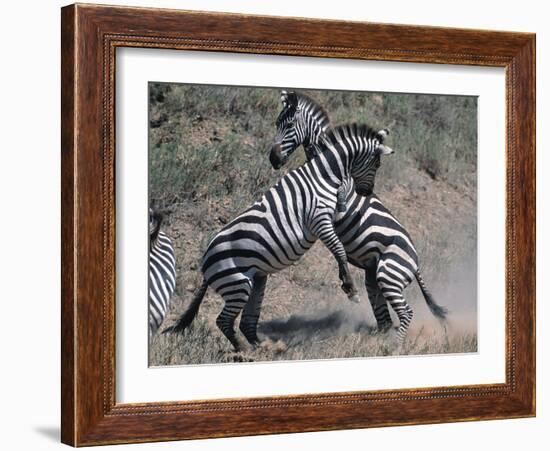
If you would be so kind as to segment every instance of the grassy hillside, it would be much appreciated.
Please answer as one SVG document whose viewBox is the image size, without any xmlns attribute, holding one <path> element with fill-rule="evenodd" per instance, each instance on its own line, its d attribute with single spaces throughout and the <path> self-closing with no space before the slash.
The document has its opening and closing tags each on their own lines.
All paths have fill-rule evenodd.
<svg viewBox="0 0 550 451">
<path fill-rule="evenodd" d="M 155 336 L 150 351 L 150 364 L 155 365 L 231 361 L 235 359 L 254 360 L 355 357 L 400 353 L 413 354 L 476 351 L 476 197 L 477 125 L 476 98 L 468 97 L 322 91 L 303 91 L 321 103 L 328 110 L 334 124 L 358 122 L 392 130 L 387 142 L 396 152 L 383 160 L 374 190 L 411 234 L 418 250 L 425 278 L 438 301 L 451 309 L 451 320 L 446 332 L 432 319 L 416 286 L 407 289 L 406 295 L 415 312 L 410 335 L 402 349 L 394 350 L 388 337 L 371 335 L 375 322 L 364 289 L 360 306 L 351 306 L 340 289 L 336 264 L 320 242 L 296 265 L 269 278 L 259 331 L 270 340 L 268 346 L 236 357 L 228 353 L 229 345 L 213 323 L 222 306 L 222 299 L 210 290 L 193 325 L 182 337 L 167 335 Z M 256 200 L 282 176 L 283 172 L 272 170 L 267 156 L 275 131 L 275 120 L 280 110 L 279 89 L 269 89 L 150 84 L 150 201 L 155 207 L 167 212 L 164 229 L 173 240 L 176 249 L 178 284 L 166 325 L 184 311 L 201 279 L 198 267 L 203 252 L 212 236 L 226 223 Z M 304 164 L 303 151 L 297 150 L 288 169 Z M 358 286 L 363 286 L 363 274 L 353 269 Z"/>
</svg>

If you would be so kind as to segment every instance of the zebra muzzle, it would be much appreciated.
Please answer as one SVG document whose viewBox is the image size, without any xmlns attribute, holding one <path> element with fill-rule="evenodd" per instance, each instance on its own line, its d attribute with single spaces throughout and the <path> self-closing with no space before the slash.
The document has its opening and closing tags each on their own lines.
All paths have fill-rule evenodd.
<svg viewBox="0 0 550 451">
<path fill-rule="evenodd" d="M 280 143 L 278 143 L 273 145 L 270 154 L 269 158 L 273 168 L 277 170 L 281 168 L 286 162 L 286 157 L 285 159 L 282 153 L 282 148 Z"/>
</svg>

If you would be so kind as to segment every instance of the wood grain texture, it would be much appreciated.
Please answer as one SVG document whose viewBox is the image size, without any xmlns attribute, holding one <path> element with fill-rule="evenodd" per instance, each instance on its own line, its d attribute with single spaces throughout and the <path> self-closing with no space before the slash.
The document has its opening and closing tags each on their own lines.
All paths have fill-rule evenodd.
<svg viewBox="0 0 550 451">
<path fill-rule="evenodd" d="M 535 39 L 532 34 L 288 18 L 87 5 L 74 5 L 62 8 L 62 379 L 62 441 L 73 446 L 323 430 L 532 416 L 535 412 Z M 125 405 L 115 403 L 115 157 L 115 78 L 116 48 L 124 46 L 363 59 L 506 67 L 507 124 L 506 249 L 506 378 L 505 384 L 344 393 L 190 402 L 183 401 Z"/>
<path fill-rule="evenodd" d="M 62 21 L 61 38 L 62 42 L 61 57 L 62 87 L 61 108 L 62 113 L 61 150 L 61 241 L 62 248 L 61 252 L 63 271 L 61 283 L 62 308 L 61 313 L 61 354 L 62 358 L 61 373 L 62 396 L 61 403 L 62 421 L 61 438 L 64 443 L 75 443 L 74 431 L 75 411 L 75 391 L 76 387 L 74 382 L 75 346 L 76 341 L 74 323 L 76 317 L 74 289 L 74 274 L 75 270 L 74 247 L 75 243 L 74 216 L 74 160 L 75 152 L 74 138 L 75 122 L 74 118 L 75 114 L 74 102 L 75 98 L 75 64 L 74 51 L 75 47 L 74 12 L 73 8 L 62 9 Z"/>
</svg>

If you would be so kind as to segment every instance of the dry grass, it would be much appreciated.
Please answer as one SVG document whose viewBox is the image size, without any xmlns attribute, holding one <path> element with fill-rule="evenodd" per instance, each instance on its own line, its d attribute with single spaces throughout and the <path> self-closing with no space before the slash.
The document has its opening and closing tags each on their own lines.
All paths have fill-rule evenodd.
<svg viewBox="0 0 550 451">
<path fill-rule="evenodd" d="M 150 365 L 164 365 L 248 361 L 312 359 L 475 352 L 477 348 L 477 294 L 476 151 L 475 103 L 470 99 L 449 97 L 309 92 L 324 104 L 336 123 L 362 118 L 376 126 L 389 126 L 392 130 L 390 146 L 396 149 L 396 155 L 385 159 L 377 179 L 377 194 L 411 234 L 418 250 L 424 277 L 438 301 L 452 310 L 446 330 L 429 313 L 418 287 L 414 283 L 404 293 L 416 313 L 407 340 L 401 347 L 395 346 L 392 334 L 374 335 L 375 322 L 364 288 L 361 292 L 362 305 L 351 305 L 341 290 L 335 262 L 323 246 L 318 242 L 299 263 L 269 278 L 258 333 L 267 341 L 265 346 L 236 355 L 214 323 L 222 307 L 222 299 L 210 289 L 194 322 L 184 335 L 157 334 L 150 347 Z M 155 85 L 151 88 L 150 175 L 151 203 L 167 211 L 165 229 L 174 242 L 177 261 L 177 285 L 170 312 L 163 325 L 168 325 L 184 311 L 201 279 L 198 268 L 202 254 L 210 239 L 224 224 L 249 205 L 283 175 L 269 167 L 267 151 L 275 130 L 274 121 L 279 110 L 278 90 Z M 364 274 L 353 268 L 358 287 L 363 287 Z M 302 152 L 298 151 L 292 165 L 303 163 Z"/>
</svg>

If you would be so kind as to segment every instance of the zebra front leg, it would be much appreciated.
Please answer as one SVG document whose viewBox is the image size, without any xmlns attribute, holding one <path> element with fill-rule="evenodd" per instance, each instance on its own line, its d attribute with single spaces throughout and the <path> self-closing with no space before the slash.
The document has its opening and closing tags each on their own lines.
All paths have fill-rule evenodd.
<svg viewBox="0 0 550 451">
<path fill-rule="evenodd" d="M 343 245 L 335 233 L 333 224 L 331 219 L 331 215 L 325 215 L 318 221 L 314 231 L 315 235 L 318 237 L 334 256 L 338 264 L 339 270 L 339 277 L 342 283 L 341 287 L 351 301 L 357 303 L 359 302 L 358 291 L 352 278 L 349 269 L 346 253 Z"/>
<path fill-rule="evenodd" d="M 257 327 L 266 286 L 267 276 L 256 274 L 253 280 L 251 295 L 247 303 L 244 308 L 239 326 L 240 330 L 251 345 L 256 346 L 260 343 L 260 341 L 257 335 Z"/>
<path fill-rule="evenodd" d="M 346 184 L 342 184 L 338 190 L 337 193 L 337 200 L 336 209 L 338 213 L 345 213 L 346 209 L 347 191 L 348 188 Z"/>
<path fill-rule="evenodd" d="M 356 287 L 349 271 L 349 267 L 346 260 L 340 262 L 337 258 L 339 267 L 339 277 L 342 282 L 341 288 L 347 295 L 350 301 L 357 303 L 361 302 L 358 296 L 358 291 Z"/>
<path fill-rule="evenodd" d="M 353 188 L 353 181 L 352 177 L 348 177 L 344 179 L 337 192 L 337 200 L 336 205 L 337 217 L 341 217 L 346 211 L 347 207 L 347 199 L 349 194 Z"/>
<path fill-rule="evenodd" d="M 224 307 L 216 320 L 217 326 L 231 343 L 237 353 L 241 350 L 241 346 L 237 339 L 234 328 L 234 324 L 237 317 L 249 300 L 251 288 L 249 279 L 241 279 L 241 280 L 224 286 L 223 290 L 218 291 L 225 303 Z"/>
</svg>

